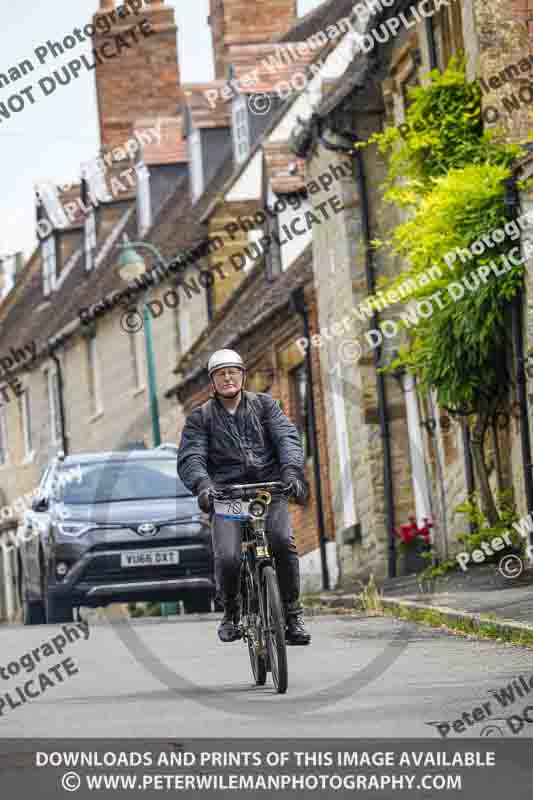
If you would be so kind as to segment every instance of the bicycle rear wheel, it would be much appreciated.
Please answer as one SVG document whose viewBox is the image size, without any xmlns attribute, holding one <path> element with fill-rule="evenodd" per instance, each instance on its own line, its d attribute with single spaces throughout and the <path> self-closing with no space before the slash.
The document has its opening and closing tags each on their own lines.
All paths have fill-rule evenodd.
<svg viewBox="0 0 533 800">
<path fill-rule="evenodd" d="M 262 577 L 264 628 L 267 648 L 274 685 L 278 693 L 286 693 L 288 684 L 288 670 L 285 637 L 285 622 L 277 578 L 275 571 L 270 565 L 263 568 Z"/>
<path fill-rule="evenodd" d="M 259 600 L 256 589 L 256 585 L 249 568 L 246 568 L 245 575 L 243 597 L 243 615 L 245 622 L 245 629 L 249 655 L 253 676 L 256 684 L 261 686 L 265 684 L 267 676 L 267 668 L 265 647 L 259 624 Z"/>
</svg>

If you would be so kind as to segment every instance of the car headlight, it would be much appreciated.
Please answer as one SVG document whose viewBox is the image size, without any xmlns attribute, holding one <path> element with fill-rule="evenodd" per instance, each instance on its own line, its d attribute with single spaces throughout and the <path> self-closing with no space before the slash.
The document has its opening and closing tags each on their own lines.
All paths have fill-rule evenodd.
<svg viewBox="0 0 533 800">
<path fill-rule="evenodd" d="M 84 522 L 61 521 L 61 522 L 56 523 L 59 533 L 65 536 L 77 538 L 83 535 L 94 527 Z"/>
</svg>

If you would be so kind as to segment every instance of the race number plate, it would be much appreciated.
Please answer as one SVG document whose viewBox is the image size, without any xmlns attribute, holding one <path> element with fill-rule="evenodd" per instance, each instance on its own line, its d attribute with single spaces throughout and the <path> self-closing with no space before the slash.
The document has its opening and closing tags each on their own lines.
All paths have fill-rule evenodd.
<svg viewBox="0 0 533 800">
<path fill-rule="evenodd" d="M 235 500 L 215 500 L 214 503 L 215 514 L 222 517 L 232 519 L 238 519 L 243 520 L 248 518 L 248 513 L 249 501 Z"/>
</svg>

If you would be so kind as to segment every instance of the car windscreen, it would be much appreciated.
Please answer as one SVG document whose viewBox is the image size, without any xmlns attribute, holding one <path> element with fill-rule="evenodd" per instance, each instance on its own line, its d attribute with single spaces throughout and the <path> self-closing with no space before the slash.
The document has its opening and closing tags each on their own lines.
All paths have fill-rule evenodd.
<svg viewBox="0 0 533 800">
<path fill-rule="evenodd" d="M 149 459 L 143 460 L 110 460 L 65 467 L 59 471 L 56 483 L 56 497 L 65 504 L 86 504 L 136 500 L 151 500 L 182 497 L 193 497 L 176 474 L 176 459 Z"/>
</svg>

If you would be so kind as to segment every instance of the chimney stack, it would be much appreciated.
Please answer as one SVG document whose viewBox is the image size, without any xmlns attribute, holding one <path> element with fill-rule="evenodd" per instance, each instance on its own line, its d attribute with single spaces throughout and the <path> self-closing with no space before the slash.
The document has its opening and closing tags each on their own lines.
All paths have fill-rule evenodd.
<svg viewBox="0 0 533 800">
<path fill-rule="evenodd" d="M 100 0 L 100 7 L 94 16 L 95 34 L 92 44 L 97 55 L 95 70 L 101 145 L 102 151 L 109 151 L 123 145 L 133 134 L 135 120 L 144 117 L 176 116 L 182 99 L 177 49 L 177 32 L 174 9 L 165 5 L 163 0 L 152 0 L 135 13 L 129 5 L 124 6 L 129 10 L 128 15 L 119 17 L 116 11 L 114 0 Z"/>
<path fill-rule="evenodd" d="M 212 31 L 216 80 L 227 80 L 228 48 L 233 45 L 265 44 L 287 33 L 297 20 L 297 0 L 262 0 L 258 3 L 251 0 L 210 0 L 210 12 L 209 21 Z"/>
</svg>

